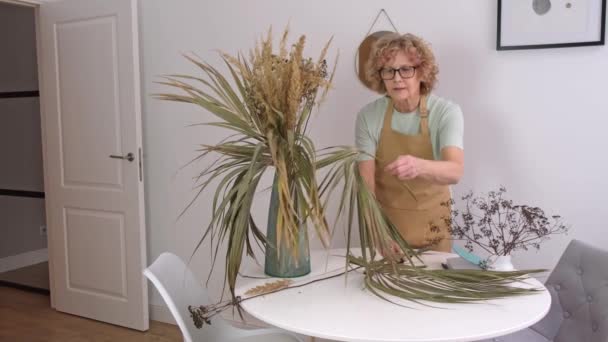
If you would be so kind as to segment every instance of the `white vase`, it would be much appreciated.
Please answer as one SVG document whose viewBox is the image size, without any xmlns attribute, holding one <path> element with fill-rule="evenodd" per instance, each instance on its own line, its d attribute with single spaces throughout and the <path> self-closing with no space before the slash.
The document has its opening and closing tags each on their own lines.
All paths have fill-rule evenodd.
<svg viewBox="0 0 608 342">
<path fill-rule="evenodd" d="M 490 259 L 491 262 L 489 266 L 489 269 L 495 271 L 511 271 L 515 270 L 515 269 L 511 261 L 511 255 L 508 255 L 504 256 L 492 256 Z"/>
</svg>

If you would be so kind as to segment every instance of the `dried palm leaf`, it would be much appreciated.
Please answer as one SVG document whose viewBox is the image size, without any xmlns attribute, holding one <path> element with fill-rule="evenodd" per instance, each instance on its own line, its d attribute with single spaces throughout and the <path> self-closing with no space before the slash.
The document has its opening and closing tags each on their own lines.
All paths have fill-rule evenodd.
<svg viewBox="0 0 608 342">
<path fill-rule="evenodd" d="M 265 283 L 265 284 L 257 286 L 248 290 L 244 294 L 247 296 L 252 296 L 265 294 L 277 291 L 286 288 L 291 285 L 294 281 L 287 279 L 282 279 L 274 281 Z"/>
</svg>

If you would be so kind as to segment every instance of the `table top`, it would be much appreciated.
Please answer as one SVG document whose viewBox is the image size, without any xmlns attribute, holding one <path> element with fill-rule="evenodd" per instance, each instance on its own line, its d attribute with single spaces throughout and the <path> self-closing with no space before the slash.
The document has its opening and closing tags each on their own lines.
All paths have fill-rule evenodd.
<svg viewBox="0 0 608 342">
<path fill-rule="evenodd" d="M 392 297 L 394 301 L 408 307 L 403 307 L 384 301 L 363 288 L 363 275 L 359 271 L 349 272 L 348 277 L 341 276 L 297 288 L 289 289 L 242 302 L 243 309 L 254 317 L 273 326 L 304 335 L 340 341 L 473 341 L 500 336 L 526 328 L 543 318 L 550 308 L 551 296 L 542 284 L 533 278 L 527 279 L 525 286 L 545 289 L 538 293 L 471 304 L 445 304 L 426 302 L 419 304 Z M 312 272 L 306 276 L 294 279 L 293 286 L 345 271 L 345 249 L 327 251 L 323 250 L 311 251 Z M 455 255 L 450 253 L 428 252 L 421 257 L 429 268 L 438 268 L 445 259 Z M 273 280 L 274 278 L 258 279 L 240 278 L 236 293 L 240 295 L 249 289 Z M 261 266 L 247 265 L 242 273 L 249 276 L 264 276 Z"/>
</svg>

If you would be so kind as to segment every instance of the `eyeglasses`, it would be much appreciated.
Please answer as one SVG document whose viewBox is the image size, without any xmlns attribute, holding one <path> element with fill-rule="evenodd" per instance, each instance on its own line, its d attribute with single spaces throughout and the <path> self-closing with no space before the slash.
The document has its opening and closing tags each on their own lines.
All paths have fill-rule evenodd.
<svg viewBox="0 0 608 342">
<path fill-rule="evenodd" d="M 415 73 L 416 67 L 412 66 L 404 66 L 397 69 L 391 68 L 383 68 L 379 70 L 379 74 L 382 80 L 390 80 L 394 79 L 396 72 L 398 71 L 400 76 L 405 79 L 413 77 Z"/>
</svg>

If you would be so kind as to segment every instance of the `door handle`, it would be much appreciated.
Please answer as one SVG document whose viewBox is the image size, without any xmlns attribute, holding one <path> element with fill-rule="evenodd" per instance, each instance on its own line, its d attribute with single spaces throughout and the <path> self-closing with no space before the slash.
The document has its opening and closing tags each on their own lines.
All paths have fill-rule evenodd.
<svg viewBox="0 0 608 342">
<path fill-rule="evenodd" d="M 125 156 L 116 155 L 112 155 L 108 156 L 111 158 L 118 159 L 125 159 L 131 162 L 135 159 L 133 153 L 129 153 Z"/>
</svg>

